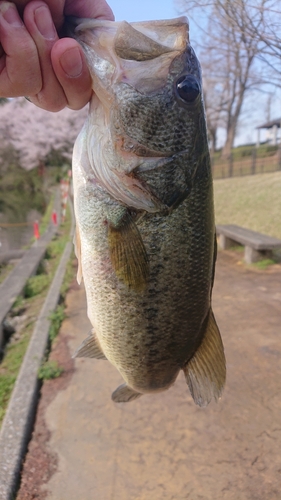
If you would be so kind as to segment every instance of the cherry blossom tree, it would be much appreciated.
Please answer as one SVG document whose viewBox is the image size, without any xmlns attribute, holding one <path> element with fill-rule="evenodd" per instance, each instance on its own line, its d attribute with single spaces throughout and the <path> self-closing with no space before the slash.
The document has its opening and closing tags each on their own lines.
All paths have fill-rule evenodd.
<svg viewBox="0 0 281 500">
<path fill-rule="evenodd" d="M 29 170 L 44 162 L 48 156 L 53 151 L 60 153 L 63 158 L 70 162 L 74 142 L 87 116 L 87 107 L 79 111 L 73 111 L 67 108 L 57 113 L 52 113 L 35 106 L 23 98 L 15 98 L 0 107 L 0 135 L 1 139 L 0 148 L 0 169 L 4 159 L 5 152 L 13 150 L 14 156 L 22 167 Z"/>
</svg>

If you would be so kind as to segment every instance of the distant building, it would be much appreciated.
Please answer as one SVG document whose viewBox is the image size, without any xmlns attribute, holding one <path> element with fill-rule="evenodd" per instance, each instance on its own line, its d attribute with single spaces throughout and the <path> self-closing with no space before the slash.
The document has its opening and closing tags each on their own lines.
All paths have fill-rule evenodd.
<svg viewBox="0 0 281 500">
<path fill-rule="evenodd" d="M 271 120 L 257 127 L 256 126 L 257 132 L 257 144 L 256 142 L 257 148 L 260 144 L 260 133 L 261 129 L 266 129 L 266 142 L 272 145 L 277 145 L 280 139 L 279 135 L 279 131 L 281 126 L 281 118 Z"/>
</svg>

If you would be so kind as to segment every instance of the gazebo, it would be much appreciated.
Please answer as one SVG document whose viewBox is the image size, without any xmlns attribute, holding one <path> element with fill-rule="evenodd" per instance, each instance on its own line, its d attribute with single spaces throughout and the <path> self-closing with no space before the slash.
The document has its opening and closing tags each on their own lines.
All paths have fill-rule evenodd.
<svg viewBox="0 0 281 500">
<path fill-rule="evenodd" d="M 277 145 L 278 139 L 278 129 L 280 129 L 281 125 L 281 118 L 277 118 L 277 119 L 272 120 L 265 123 L 257 127 L 256 126 L 257 132 L 257 148 L 260 144 L 260 130 L 263 129 L 267 129 L 267 139 L 271 145 Z"/>
</svg>

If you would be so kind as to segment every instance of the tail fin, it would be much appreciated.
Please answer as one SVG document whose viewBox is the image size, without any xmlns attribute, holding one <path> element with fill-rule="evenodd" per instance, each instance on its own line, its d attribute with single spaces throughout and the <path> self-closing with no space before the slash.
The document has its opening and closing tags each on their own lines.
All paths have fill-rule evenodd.
<svg viewBox="0 0 281 500">
<path fill-rule="evenodd" d="M 226 374 L 226 367 L 224 350 L 219 330 L 214 317 L 212 310 L 210 310 L 209 317 L 204 337 L 202 342 L 192 358 L 191 358 L 183 369 L 188 386 L 195 403 L 201 407 L 207 406 L 213 397 L 217 401 L 221 396 L 225 382 Z"/>
</svg>

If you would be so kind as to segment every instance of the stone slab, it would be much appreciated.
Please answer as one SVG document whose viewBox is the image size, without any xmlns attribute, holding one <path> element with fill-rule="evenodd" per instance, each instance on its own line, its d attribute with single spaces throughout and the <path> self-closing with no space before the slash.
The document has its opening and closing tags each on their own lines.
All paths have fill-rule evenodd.
<svg viewBox="0 0 281 500">
<path fill-rule="evenodd" d="M 276 238 L 253 231 L 236 225 L 217 225 L 216 230 L 218 235 L 222 235 L 241 244 L 249 246 L 257 250 L 271 250 L 275 248 L 281 248 L 281 240 Z"/>
</svg>

